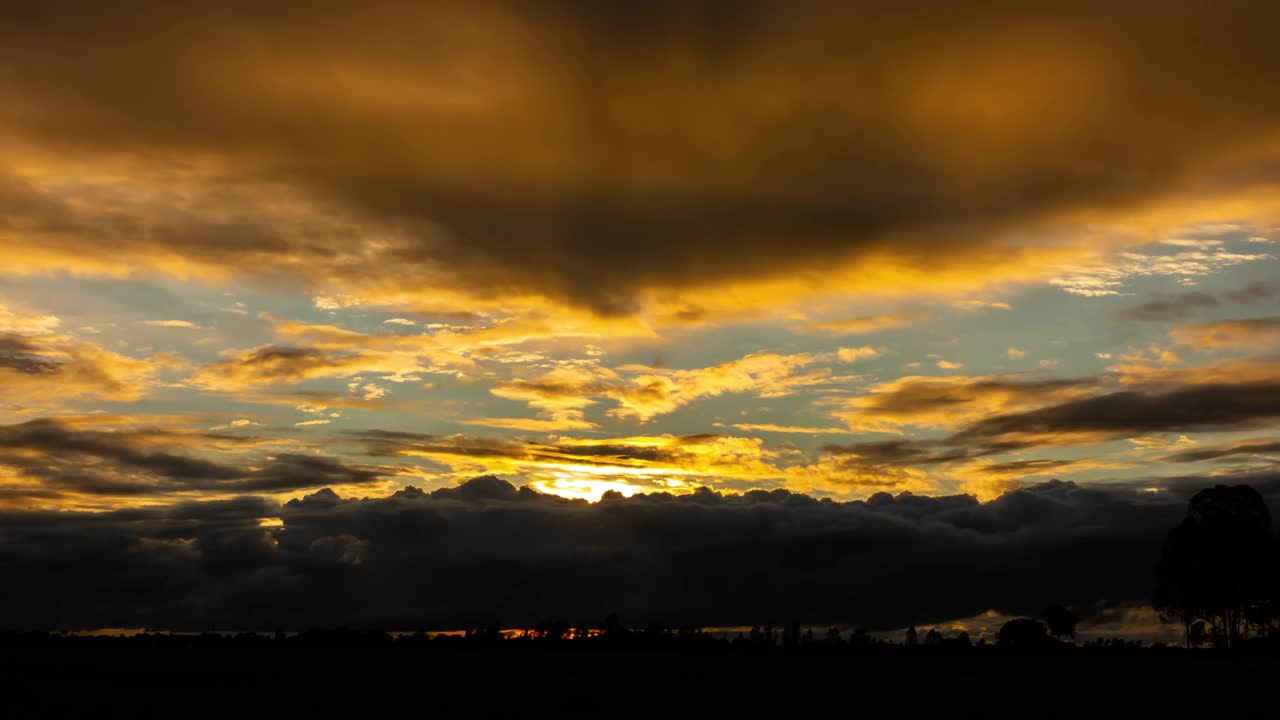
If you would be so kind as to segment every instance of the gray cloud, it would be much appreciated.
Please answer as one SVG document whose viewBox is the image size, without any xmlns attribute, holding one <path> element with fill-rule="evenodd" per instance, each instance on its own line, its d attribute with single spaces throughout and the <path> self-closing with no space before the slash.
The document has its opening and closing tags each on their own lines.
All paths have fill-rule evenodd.
<svg viewBox="0 0 1280 720">
<path fill-rule="evenodd" d="M 1242 456 L 1280 456 L 1280 441 L 1243 441 L 1237 443 L 1200 448 L 1172 454 L 1165 457 L 1164 461 L 1177 462 L 1195 462 Z"/>
<path fill-rule="evenodd" d="M 1188 319 L 1200 311 L 1216 308 L 1226 303 L 1251 304 L 1269 301 L 1280 297 L 1280 283 L 1265 281 L 1252 281 L 1240 289 L 1221 292 L 1216 295 L 1200 291 L 1193 291 L 1171 296 L 1162 296 L 1120 312 L 1122 317 L 1137 320 L 1159 322 L 1170 322 Z"/>
<path fill-rule="evenodd" d="M 1010 613 L 1036 611 L 1054 601 L 1070 604 L 1086 614 L 1147 598 L 1162 536 L 1183 514 L 1190 483 L 1155 495 L 1122 488 L 1089 488 L 1054 481 L 1021 489 L 984 504 L 966 496 L 942 497 L 878 494 L 863 502 L 833 503 L 777 490 L 725 497 L 706 491 L 681 497 L 659 494 L 626 498 L 610 493 L 597 505 L 519 490 L 495 478 L 479 478 L 458 487 L 428 493 L 411 487 L 381 499 L 350 500 L 325 489 L 276 508 L 253 498 L 104 513 L 11 512 L 0 515 L 0 568 L 23 592 L 0 596 L 0 616 L 20 627 L 144 626 L 178 628 L 288 628 L 342 624 L 390 628 L 453 627 L 482 622 L 533 623 L 555 618 L 591 622 L 616 611 L 630 622 L 851 622 L 882 628 L 968 616 L 993 608 Z M 1278 479 L 1252 478 L 1274 504 Z M 284 527 L 264 530 L 258 520 L 279 516 Z"/>
<path fill-rule="evenodd" d="M 1280 418 L 1280 382 L 1264 381 L 1248 383 L 1187 385 L 1164 391 L 1157 389 L 1126 390 L 1057 404 L 1033 410 L 990 417 L 976 422 L 953 436 L 956 441 L 1017 440 L 1022 437 L 1075 433 L 1095 434 L 1104 438 L 1120 438 L 1154 432 L 1198 430 L 1222 430 L 1244 428 Z"/>
<path fill-rule="evenodd" d="M 1160 322 L 1174 321 L 1187 319 L 1200 310 L 1218 307 L 1221 303 L 1213 295 L 1196 291 L 1169 297 L 1161 297 L 1136 306 L 1122 312 L 1122 316 L 1130 319 Z"/>
<path fill-rule="evenodd" d="M 1223 298 L 1232 302 L 1246 304 L 1267 301 L 1280 298 L 1280 282 L 1254 281 L 1240 289 L 1222 293 Z"/>
<path fill-rule="evenodd" d="M 1005 394 L 1032 399 L 1039 397 L 1041 404 L 1029 410 L 993 413 L 971 422 L 947 436 L 825 445 L 821 449 L 865 468 L 869 472 L 935 465 L 961 464 L 1019 451 L 1105 442 L 1168 432 L 1215 432 L 1268 427 L 1280 419 L 1280 385 L 1273 381 L 1189 384 L 1170 387 L 1166 384 L 1135 385 L 1130 389 L 1106 392 L 1101 378 L 1071 381 L 1062 387 L 1083 388 L 1094 385 L 1092 393 L 1054 402 L 1041 383 L 992 382 L 984 379 L 970 384 L 930 390 L 908 386 L 888 397 L 879 399 L 876 408 L 891 408 L 906 413 L 944 411 L 949 404 L 967 402 L 994 388 Z M 1041 475 L 1080 461 L 1042 459 L 983 463 L 982 472 L 1010 476 Z M 1197 449 L 1170 455 L 1166 461 L 1183 462 L 1270 452 L 1269 444 L 1244 443 L 1236 445 Z"/>
<path fill-rule="evenodd" d="M 39 354 L 37 347 L 21 336 L 15 335 L 2 335 L 0 339 L 0 368 L 6 368 L 30 375 L 49 375 L 56 374 L 60 369 L 60 364 L 47 359 Z"/>
<path fill-rule="evenodd" d="M 228 493 L 275 492 L 313 488 L 325 485 L 366 484 L 375 482 L 391 469 L 362 466 L 331 458 L 283 452 L 266 458 L 240 458 L 237 465 L 209 460 L 194 455 L 151 449 L 157 440 L 180 449 L 213 445 L 250 445 L 258 439 L 246 435 L 186 434 L 154 429 L 112 432 L 79 429 L 54 420 L 43 419 L 0 427 L 0 464 L 18 471 L 24 477 L 38 481 L 40 487 L 33 491 L 57 498 L 63 492 L 108 496 L 134 496 L 195 491 L 218 491 Z"/>
</svg>

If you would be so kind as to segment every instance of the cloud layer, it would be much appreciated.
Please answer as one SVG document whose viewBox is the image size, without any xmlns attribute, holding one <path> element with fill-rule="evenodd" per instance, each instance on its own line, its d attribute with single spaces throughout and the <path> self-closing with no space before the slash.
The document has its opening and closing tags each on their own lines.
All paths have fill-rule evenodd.
<svg viewBox="0 0 1280 720">
<path fill-rule="evenodd" d="M 1273 78 L 1280 56 L 1267 34 L 1277 11 L 1257 3 L 1129 3 L 1086 10 L 1075 3 L 987 1 L 957 7 L 871 2 L 848 6 L 740 4 L 730 18 L 710 5 L 649 4 L 643 10 L 490 2 L 454 7 L 377 2 L 288 4 L 253 10 L 216 3 L 132 3 L 128 12 L 51 3 L 22 10 L 0 32 L 0 61 L 17 70 L 0 75 L 0 99 L 8 109 L 0 133 L 10 167 L 0 186 L 0 240 L 17 267 L 156 272 L 217 277 L 249 268 L 343 288 L 355 297 L 417 296 L 421 305 L 465 297 L 564 303 L 614 315 L 649 307 L 675 323 L 741 305 L 764 306 L 835 270 L 849 287 L 893 293 L 985 284 L 983 273 L 1001 268 L 1009 279 L 1044 275 L 1050 257 L 1085 259 L 1098 247 L 1084 230 L 1124 210 L 1128 226 L 1154 228 L 1183 209 L 1250 196 L 1260 214 L 1274 208 L 1265 169 L 1273 162 L 1280 102 Z M 1036 248 L 1024 241 L 1033 227 L 1052 242 Z M 752 295 L 723 291 L 741 283 L 762 283 Z"/>
<path fill-rule="evenodd" d="M 723 496 L 705 491 L 692 495 L 607 496 L 597 505 L 547 496 L 488 477 L 429 493 L 411 487 L 384 499 L 347 500 L 326 489 L 278 507 L 252 498 L 103 513 L 6 513 L 0 526 L 0 566 L 21 591 L 0 597 L 0 615 L 24 628 L 130 627 L 267 629 L 349 624 L 397 629 L 448 628 L 496 621 L 516 625 L 546 621 L 595 622 L 615 611 L 631 622 L 752 623 L 852 623 L 880 629 L 973 616 L 991 608 L 1006 613 L 1034 612 L 1051 603 L 1068 603 L 1087 615 L 1147 598 L 1162 536 L 1184 513 L 1185 497 L 1176 489 L 1167 496 L 1054 482 L 1028 487 L 983 504 L 965 496 L 931 498 L 881 493 L 865 501 L 840 504 L 782 491 Z M 1275 477 L 1261 485 L 1275 503 Z"/>
</svg>

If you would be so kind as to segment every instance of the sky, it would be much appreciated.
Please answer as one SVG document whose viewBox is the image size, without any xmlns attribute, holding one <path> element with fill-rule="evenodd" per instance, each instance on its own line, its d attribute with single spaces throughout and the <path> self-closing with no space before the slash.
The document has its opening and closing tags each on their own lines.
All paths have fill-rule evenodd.
<svg viewBox="0 0 1280 720">
<path fill-rule="evenodd" d="M 0 513 L 32 532 L 115 538 L 53 551 L 13 528 L 0 560 L 34 574 L 40 552 L 91 568 L 103 547 L 163 555 L 144 564 L 192 562 L 192 608 L 235 584 L 209 569 L 217 552 L 230 552 L 246 595 L 286 592 L 261 578 L 276 571 L 319 583 L 297 558 L 357 566 L 393 544 L 387 572 L 416 557 L 387 513 L 416 497 L 435 519 L 472 508 L 446 530 L 451 546 L 488 543 L 509 502 L 557 539 L 542 551 L 648 543 L 677 517 L 716 506 L 706 527 L 753 533 L 742 508 L 771 502 L 786 527 L 828 528 L 821 555 L 893 516 L 935 542 L 963 529 L 978 556 L 1052 515 L 1070 529 L 1043 542 L 1072 544 L 1098 502 L 1175 523 L 1190 489 L 1216 483 L 1277 484 L 1280 384 L 1280 49 L 1270 36 L 1280 9 L 1251 2 L 1163 3 L 719 3 L 161 3 L 38 3 L 7 11 L 0 44 Z M 1035 599 L 1003 589 L 896 614 L 887 600 L 862 607 L 880 623 L 970 617 L 995 607 L 1031 607 Z M 703 618 L 717 593 L 707 588 L 704 607 L 671 590 L 633 609 L 731 623 L 778 609 L 763 601 Z M 1142 592 L 1119 572 L 1072 590 L 1081 605 L 1136 600 Z M 121 603 L 45 617 L 41 622 L 120 624 Z M 437 602 L 441 623 L 483 603 L 453 594 Z M 413 614 L 399 605 L 361 610 L 407 623 Z M 783 533 L 771 552 L 815 541 Z M 213 622 L 189 608 L 166 623 Z M 884 558 L 908 552 L 886 536 Z M 218 621 L 238 622 L 226 597 Z M 918 500 L 931 510 L 886 509 Z M 691 546 L 729 552 L 704 537 Z"/>
</svg>

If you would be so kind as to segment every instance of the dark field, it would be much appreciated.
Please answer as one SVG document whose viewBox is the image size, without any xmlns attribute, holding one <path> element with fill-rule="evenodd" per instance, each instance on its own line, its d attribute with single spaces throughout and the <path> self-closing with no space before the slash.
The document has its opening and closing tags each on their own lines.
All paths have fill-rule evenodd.
<svg viewBox="0 0 1280 720">
<path fill-rule="evenodd" d="M 375 649 L 123 648 L 81 646 L 72 648 L 6 648 L 0 656 L 0 673 L 9 700 L 47 716 L 149 707 L 167 708 L 176 714 L 217 709 L 261 714 L 311 712 L 360 715 L 381 711 L 484 716 L 588 714 L 600 717 L 787 717 L 799 715 L 858 717 L 1222 717 L 1226 711 L 1273 708 L 1280 665 L 1278 658 L 1228 657 L 1205 652 L 1111 656 L 849 656 L 583 651 L 417 653 Z"/>
</svg>

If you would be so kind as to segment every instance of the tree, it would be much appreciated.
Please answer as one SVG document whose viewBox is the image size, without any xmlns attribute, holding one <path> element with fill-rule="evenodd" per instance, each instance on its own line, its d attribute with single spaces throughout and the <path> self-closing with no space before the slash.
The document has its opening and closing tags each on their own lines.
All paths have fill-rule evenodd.
<svg viewBox="0 0 1280 720">
<path fill-rule="evenodd" d="M 1218 486 L 1199 491 L 1190 501 L 1186 518 L 1166 536 L 1157 570 L 1158 582 L 1153 604 L 1165 618 L 1178 618 L 1183 624 L 1188 647 L 1191 642 L 1191 627 L 1198 620 L 1205 621 L 1213 638 L 1228 648 L 1237 646 L 1247 635 L 1250 624 L 1260 628 L 1268 624 L 1276 586 L 1276 546 L 1272 535 L 1269 511 L 1261 496 L 1249 486 Z"/>
<path fill-rule="evenodd" d="M 997 634 L 998 643 L 1001 647 L 1023 651 L 1041 649 L 1050 644 L 1049 632 L 1045 625 L 1037 620 L 1030 618 L 1015 618 L 1003 624 Z"/>
<path fill-rule="evenodd" d="M 1044 610 L 1041 614 L 1041 618 L 1047 625 L 1052 636 L 1059 639 L 1068 636 L 1074 641 L 1078 617 L 1068 609 L 1062 606 L 1054 606 Z"/>
</svg>

